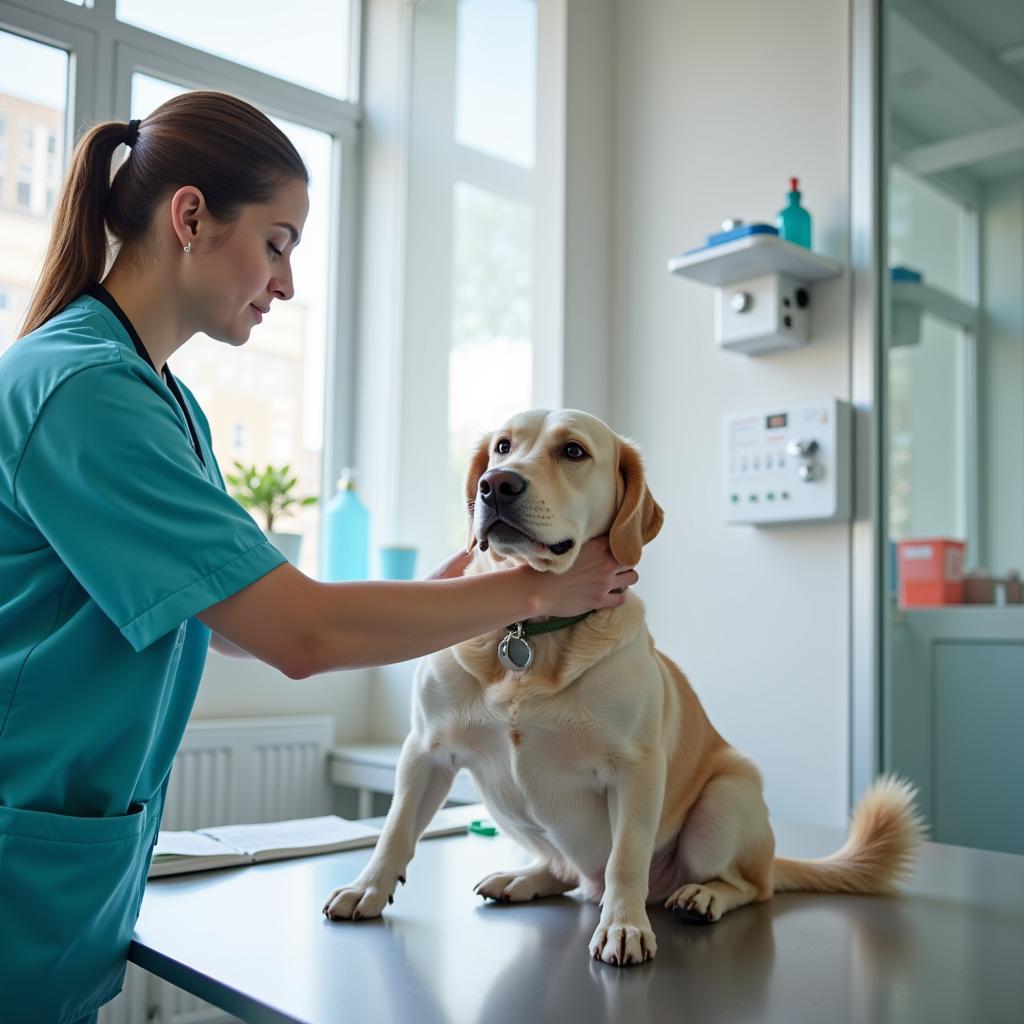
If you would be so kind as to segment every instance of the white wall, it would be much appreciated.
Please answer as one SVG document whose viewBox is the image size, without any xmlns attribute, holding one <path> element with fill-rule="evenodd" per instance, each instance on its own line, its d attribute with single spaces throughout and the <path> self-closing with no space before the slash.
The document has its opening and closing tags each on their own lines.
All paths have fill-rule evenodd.
<svg viewBox="0 0 1024 1024">
<path fill-rule="evenodd" d="M 766 529 L 724 526 L 718 502 L 721 484 L 720 419 L 727 412 L 813 398 L 850 395 L 850 310 L 848 278 L 817 286 L 813 298 L 814 343 L 803 350 L 752 357 L 719 351 L 714 343 L 711 288 L 667 275 L 666 258 L 697 244 L 727 216 L 771 221 L 784 202 L 790 175 L 798 175 L 814 224 L 815 249 L 848 260 L 849 202 L 849 6 L 846 0 L 718 0 L 616 0 L 613 30 L 613 252 L 612 425 L 644 448 L 652 491 L 666 510 L 665 529 L 644 555 L 639 588 L 657 644 L 684 668 L 722 735 L 755 758 L 763 770 L 770 809 L 774 818 L 841 825 L 846 819 L 849 778 L 850 530 L 843 525 Z"/>
</svg>

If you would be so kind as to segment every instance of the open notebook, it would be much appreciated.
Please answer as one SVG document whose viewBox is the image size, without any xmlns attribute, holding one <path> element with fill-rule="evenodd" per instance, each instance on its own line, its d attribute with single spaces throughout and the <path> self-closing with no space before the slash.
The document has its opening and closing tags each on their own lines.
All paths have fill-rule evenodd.
<svg viewBox="0 0 1024 1024">
<path fill-rule="evenodd" d="M 149 878 L 340 851 L 375 845 L 381 830 L 376 826 L 335 816 L 318 817 L 266 823 L 223 826 L 183 832 L 160 831 L 149 872 Z M 423 838 L 465 832 L 470 821 L 481 816 L 481 804 L 440 810 L 424 833 Z"/>
</svg>

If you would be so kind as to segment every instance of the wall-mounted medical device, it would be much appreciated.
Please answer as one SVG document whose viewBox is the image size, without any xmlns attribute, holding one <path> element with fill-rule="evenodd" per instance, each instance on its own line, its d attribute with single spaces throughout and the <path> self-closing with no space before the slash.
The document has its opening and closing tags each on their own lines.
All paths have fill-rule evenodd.
<svg viewBox="0 0 1024 1024">
<path fill-rule="evenodd" d="M 849 404 L 837 399 L 823 399 L 773 407 L 759 411 L 727 414 L 723 419 L 725 465 L 724 484 L 724 518 L 728 523 L 761 525 L 820 520 L 847 521 L 852 515 L 852 412 Z"/>
<path fill-rule="evenodd" d="M 757 224 L 745 227 L 748 233 L 729 238 L 729 232 L 711 238 L 727 237 L 727 241 L 713 243 L 669 260 L 668 271 L 713 286 L 716 290 L 715 338 L 723 348 L 748 354 L 755 354 L 800 346 L 811 340 L 811 313 L 813 284 L 842 274 L 843 264 L 768 233 L 756 233 Z"/>
</svg>

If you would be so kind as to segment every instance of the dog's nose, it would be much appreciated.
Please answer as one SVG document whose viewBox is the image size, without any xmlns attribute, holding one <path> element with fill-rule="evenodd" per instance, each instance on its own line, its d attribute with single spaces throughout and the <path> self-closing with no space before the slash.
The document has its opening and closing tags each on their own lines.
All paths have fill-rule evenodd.
<svg viewBox="0 0 1024 1024">
<path fill-rule="evenodd" d="M 485 472 L 481 477 L 479 483 L 479 493 L 485 504 L 492 508 L 497 508 L 499 499 L 502 505 L 506 506 L 512 503 L 520 497 L 527 487 L 527 481 L 517 473 L 510 470 L 495 469 Z"/>
</svg>

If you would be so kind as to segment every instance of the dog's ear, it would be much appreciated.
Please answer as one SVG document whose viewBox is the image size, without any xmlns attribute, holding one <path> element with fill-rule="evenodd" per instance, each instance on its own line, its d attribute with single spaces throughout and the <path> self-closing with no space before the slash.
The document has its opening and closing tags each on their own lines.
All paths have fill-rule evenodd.
<svg viewBox="0 0 1024 1024">
<path fill-rule="evenodd" d="M 645 481 L 642 460 L 639 450 L 628 441 L 619 440 L 619 471 L 624 481 L 624 494 L 615 519 L 610 530 L 609 539 L 611 552 L 619 563 L 632 566 L 639 562 L 643 546 L 655 537 L 660 531 L 664 517 L 663 510 L 654 499 Z"/>
<path fill-rule="evenodd" d="M 480 438 L 475 447 L 471 456 L 465 480 L 465 489 L 468 526 L 467 551 L 472 551 L 476 546 L 476 539 L 473 531 L 474 513 L 475 502 L 480 478 L 486 470 L 488 465 L 490 452 L 490 434 Z"/>
</svg>

